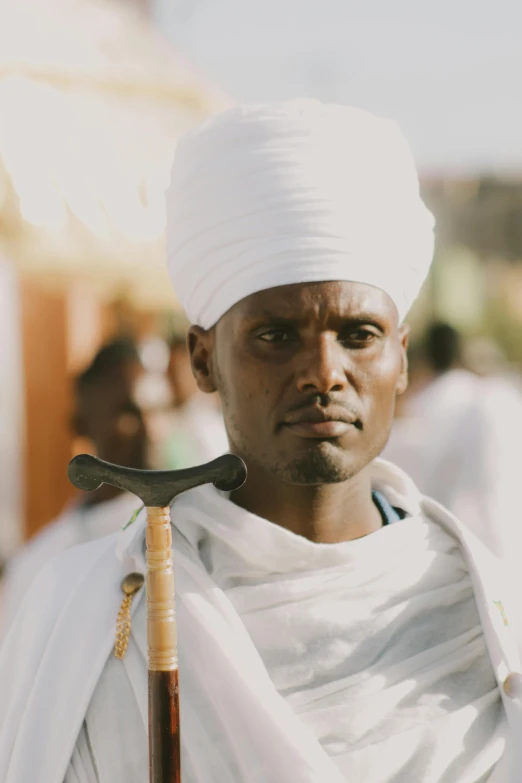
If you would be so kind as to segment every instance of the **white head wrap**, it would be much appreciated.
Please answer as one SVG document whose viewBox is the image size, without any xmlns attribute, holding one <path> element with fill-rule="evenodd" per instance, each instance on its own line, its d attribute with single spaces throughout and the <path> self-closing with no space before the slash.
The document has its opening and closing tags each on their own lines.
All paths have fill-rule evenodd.
<svg viewBox="0 0 522 783">
<path fill-rule="evenodd" d="M 173 285 L 191 322 L 208 330 L 237 302 L 255 292 L 287 284 L 339 280 L 365 283 L 383 289 L 394 301 L 401 319 L 407 314 L 429 270 L 433 252 L 433 218 L 421 200 L 414 162 L 406 140 L 396 124 L 361 110 L 339 105 L 324 105 L 313 100 L 298 100 L 274 105 L 237 107 L 213 118 L 180 141 L 167 194 L 167 259 Z"/>
</svg>

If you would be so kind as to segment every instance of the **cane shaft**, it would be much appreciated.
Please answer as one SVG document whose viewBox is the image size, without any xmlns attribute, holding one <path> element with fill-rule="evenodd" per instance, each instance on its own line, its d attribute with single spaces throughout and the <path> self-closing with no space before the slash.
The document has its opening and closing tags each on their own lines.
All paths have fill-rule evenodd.
<svg viewBox="0 0 522 783">
<path fill-rule="evenodd" d="M 150 783 L 181 783 L 180 748 L 178 670 L 169 671 L 149 671 L 149 775 Z"/>
<path fill-rule="evenodd" d="M 147 508 L 147 523 L 146 534 L 147 548 L 146 555 L 147 623 L 149 683 L 149 743 L 150 783 L 181 783 L 180 763 L 179 700 L 177 660 L 177 640 L 175 610 L 175 592 L 171 540 L 170 508 Z"/>
</svg>

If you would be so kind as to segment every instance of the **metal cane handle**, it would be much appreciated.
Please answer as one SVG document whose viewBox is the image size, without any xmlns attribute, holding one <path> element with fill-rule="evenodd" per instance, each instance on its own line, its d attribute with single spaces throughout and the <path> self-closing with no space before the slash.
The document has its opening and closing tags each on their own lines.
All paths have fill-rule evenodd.
<svg viewBox="0 0 522 783">
<path fill-rule="evenodd" d="M 104 483 L 108 484 L 137 495 L 147 507 L 167 507 L 178 494 L 206 483 L 212 483 L 221 491 L 232 491 L 239 488 L 246 480 L 246 469 L 242 460 L 235 455 L 226 454 L 206 464 L 186 469 L 158 471 L 140 470 L 115 465 L 88 454 L 83 454 L 76 457 L 69 463 L 68 474 L 71 483 L 80 489 L 89 491 L 96 489 Z"/>
</svg>

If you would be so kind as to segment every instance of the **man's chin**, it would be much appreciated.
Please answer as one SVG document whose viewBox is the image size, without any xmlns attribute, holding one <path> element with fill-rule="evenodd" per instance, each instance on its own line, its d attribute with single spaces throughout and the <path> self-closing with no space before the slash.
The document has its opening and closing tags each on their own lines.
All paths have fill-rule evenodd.
<svg viewBox="0 0 522 783">
<path fill-rule="evenodd" d="M 278 473 L 282 479 L 292 483 L 312 486 L 317 485 L 340 483 L 348 480 L 359 471 L 358 462 L 353 453 L 348 453 L 337 444 L 330 441 L 314 441 L 306 451 L 280 467 Z"/>
</svg>

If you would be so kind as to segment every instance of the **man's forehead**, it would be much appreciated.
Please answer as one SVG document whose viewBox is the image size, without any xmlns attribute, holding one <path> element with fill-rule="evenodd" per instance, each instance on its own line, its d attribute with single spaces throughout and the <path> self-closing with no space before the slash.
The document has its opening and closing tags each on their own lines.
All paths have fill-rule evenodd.
<svg viewBox="0 0 522 783">
<path fill-rule="evenodd" d="M 249 319 L 261 317 L 268 317 L 297 320 L 312 315 L 323 318 L 329 315 L 334 316 L 357 318 L 361 315 L 371 315 L 375 317 L 390 318 L 397 317 L 397 310 L 391 298 L 383 291 L 373 286 L 357 282 L 341 281 L 329 281 L 327 282 L 299 283 L 267 289 L 253 294 L 240 301 L 231 309 L 239 318 Z"/>
</svg>

